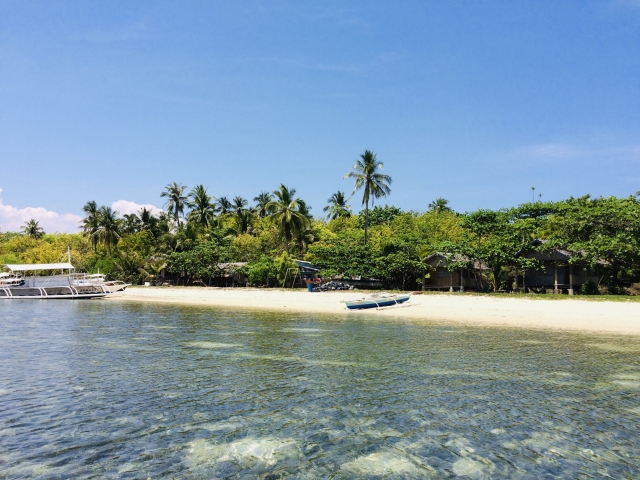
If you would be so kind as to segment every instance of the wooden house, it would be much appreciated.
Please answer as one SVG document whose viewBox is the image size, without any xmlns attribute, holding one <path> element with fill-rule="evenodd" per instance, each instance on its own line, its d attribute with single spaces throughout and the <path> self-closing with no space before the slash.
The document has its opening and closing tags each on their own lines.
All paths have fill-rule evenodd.
<svg viewBox="0 0 640 480">
<path fill-rule="evenodd" d="M 599 281 L 598 275 L 591 269 L 584 265 L 568 263 L 574 257 L 571 252 L 561 249 L 554 249 L 547 252 L 537 250 L 524 253 L 524 258 L 534 258 L 542 264 L 542 270 L 528 269 L 518 275 L 517 286 L 525 291 L 544 291 L 551 290 L 555 293 L 561 293 L 566 292 L 573 295 L 575 289 L 579 289 L 583 284 L 590 281 L 597 285 Z M 531 246 L 538 247 L 545 243 L 541 240 L 534 240 Z M 598 261 L 599 266 L 607 266 L 607 261 Z"/>
<path fill-rule="evenodd" d="M 431 267 L 431 271 L 424 276 L 423 281 L 423 290 L 439 290 L 458 291 L 462 292 L 466 290 L 485 290 L 488 286 L 487 282 L 476 271 L 485 269 L 482 265 L 476 264 L 474 269 L 466 268 L 456 269 L 452 271 L 448 268 L 451 263 L 465 262 L 469 259 L 459 255 L 451 255 L 437 252 L 424 259 L 425 263 Z"/>
</svg>

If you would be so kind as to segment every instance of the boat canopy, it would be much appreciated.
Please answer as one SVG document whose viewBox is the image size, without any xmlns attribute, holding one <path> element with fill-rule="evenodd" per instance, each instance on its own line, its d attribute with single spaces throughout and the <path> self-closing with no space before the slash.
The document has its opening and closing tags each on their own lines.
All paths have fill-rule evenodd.
<svg viewBox="0 0 640 480">
<path fill-rule="evenodd" d="M 75 269 L 71 263 L 54 263 L 52 264 L 5 264 L 5 267 L 11 271 L 15 272 L 18 271 L 27 271 L 50 270 L 68 270 Z"/>
</svg>

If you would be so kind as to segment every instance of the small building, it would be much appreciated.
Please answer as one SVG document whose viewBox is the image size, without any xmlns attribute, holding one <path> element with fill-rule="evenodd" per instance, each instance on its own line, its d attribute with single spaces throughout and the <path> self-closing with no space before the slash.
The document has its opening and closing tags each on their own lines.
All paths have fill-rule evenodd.
<svg viewBox="0 0 640 480">
<path fill-rule="evenodd" d="M 211 277 L 210 282 L 210 286 L 226 287 L 245 286 L 248 284 L 248 278 L 245 273 L 241 272 L 241 268 L 248 264 L 246 262 L 234 262 L 230 263 L 221 263 L 217 265 L 223 272 L 221 275 L 215 277 Z"/>
<path fill-rule="evenodd" d="M 461 255 L 455 254 L 447 254 L 436 252 L 429 256 L 424 261 L 427 265 L 431 267 L 431 271 L 424 276 L 423 281 L 423 290 L 439 290 L 458 291 L 462 292 L 466 290 L 484 290 L 488 288 L 488 284 L 482 276 L 476 273 L 481 270 L 486 270 L 486 267 L 478 263 L 474 264 L 474 269 L 468 268 L 462 268 L 451 271 L 448 266 L 453 263 L 469 263 L 469 259 Z"/>
<path fill-rule="evenodd" d="M 523 257 L 536 259 L 543 265 L 542 270 L 527 269 L 518 276 L 517 286 L 525 291 L 529 290 L 540 291 L 553 290 L 554 293 L 561 293 L 565 291 L 572 295 L 575 289 L 579 289 L 585 282 L 592 282 L 597 285 L 600 281 L 597 273 L 584 265 L 568 263 L 574 256 L 571 252 L 561 249 L 554 249 L 546 252 L 536 250 L 524 253 Z M 531 246 L 538 247 L 544 244 L 544 240 L 534 240 Z M 597 263 L 601 266 L 607 266 L 607 261 L 602 260 Z"/>
</svg>

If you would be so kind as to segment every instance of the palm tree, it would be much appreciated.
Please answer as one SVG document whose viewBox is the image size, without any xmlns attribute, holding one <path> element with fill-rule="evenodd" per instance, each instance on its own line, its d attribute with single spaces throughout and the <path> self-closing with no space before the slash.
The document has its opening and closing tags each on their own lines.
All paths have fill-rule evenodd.
<svg viewBox="0 0 640 480">
<path fill-rule="evenodd" d="M 140 230 L 141 225 L 141 221 L 139 217 L 134 213 L 132 214 L 124 214 L 122 221 L 122 233 L 128 235 L 136 233 Z"/>
<path fill-rule="evenodd" d="M 208 226 L 215 216 L 216 205 L 212 201 L 212 197 L 208 196 L 206 188 L 202 185 L 197 185 L 188 196 L 193 200 L 188 203 L 188 205 L 191 210 L 189 214 L 189 219 L 200 226 L 202 233 L 204 233 L 204 229 Z"/>
<path fill-rule="evenodd" d="M 235 214 L 235 218 L 237 227 L 237 234 L 250 233 L 253 222 L 254 217 L 252 212 L 248 210 L 243 210 Z"/>
<path fill-rule="evenodd" d="M 98 233 L 100 225 L 99 216 L 99 209 L 95 201 L 89 201 L 84 205 L 83 210 L 86 214 L 85 218 L 81 220 L 81 227 L 83 231 L 83 235 L 90 238 L 95 253 L 97 249 L 98 237 Z"/>
<path fill-rule="evenodd" d="M 153 232 L 156 222 L 157 224 L 157 219 L 153 215 L 145 206 L 140 209 L 139 217 L 141 224 L 140 230 L 147 230 L 151 233 L 155 233 Z"/>
<path fill-rule="evenodd" d="M 182 194 L 187 187 L 176 182 L 174 182 L 165 186 L 165 191 L 161 193 L 161 197 L 166 197 L 167 199 L 165 206 L 168 212 L 172 215 L 174 222 L 176 222 L 179 227 L 180 223 L 180 218 L 184 213 L 184 208 L 187 203 L 188 198 Z"/>
<path fill-rule="evenodd" d="M 345 193 L 340 191 L 336 191 L 327 201 L 329 205 L 323 208 L 323 212 L 328 212 L 327 218 L 333 220 L 342 217 L 350 217 L 351 213 L 350 206 L 345 203 L 349 200 L 345 198 Z"/>
<path fill-rule="evenodd" d="M 248 205 L 248 201 L 240 196 L 236 196 L 233 200 L 232 204 L 236 215 L 239 215 L 246 210 L 246 208 Z"/>
<path fill-rule="evenodd" d="M 295 231 L 304 231 L 309 223 L 309 218 L 302 212 L 307 210 L 306 206 L 302 200 L 295 198 L 296 189 L 290 189 L 282 183 L 279 188 L 273 192 L 276 199 L 267 204 L 267 209 L 273 213 L 270 217 L 277 228 L 281 236 L 284 238 L 286 251 L 289 255 L 289 244 L 293 237 Z"/>
<path fill-rule="evenodd" d="M 256 203 L 256 206 L 254 208 L 254 212 L 261 218 L 268 216 L 271 212 L 267 209 L 267 205 L 273 200 L 273 195 L 267 192 L 261 192 L 258 196 L 253 199 Z"/>
<path fill-rule="evenodd" d="M 223 196 L 219 198 L 218 198 L 217 202 L 216 202 L 219 208 L 220 214 L 221 215 L 225 215 L 229 213 L 233 208 L 233 205 L 229 200 L 227 196 Z"/>
<path fill-rule="evenodd" d="M 375 198 L 383 197 L 391 193 L 390 185 L 392 181 L 391 177 L 377 172 L 385 165 L 376 159 L 376 155 L 372 151 L 366 150 L 353 167 L 353 171 L 347 173 L 343 178 L 350 178 L 355 179 L 354 189 L 352 194 L 361 188 L 364 188 L 362 204 L 365 205 L 365 231 L 364 242 L 366 246 L 368 235 L 368 223 L 369 201 L 373 207 Z"/>
<path fill-rule="evenodd" d="M 428 204 L 428 209 L 437 213 L 447 212 L 451 212 L 452 210 L 448 205 L 449 201 L 439 196 L 437 199 Z"/>
<path fill-rule="evenodd" d="M 120 223 L 117 217 L 117 212 L 114 211 L 109 207 L 104 206 L 99 208 L 99 229 L 98 234 L 101 241 L 106 245 L 109 255 L 111 255 L 111 246 L 117 244 L 118 240 L 121 236 L 120 227 Z"/>
<path fill-rule="evenodd" d="M 43 229 L 39 224 L 39 222 L 34 219 L 30 219 L 29 221 L 25 223 L 21 229 L 24 234 L 32 238 L 36 239 L 40 239 L 45 233 Z"/>
</svg>

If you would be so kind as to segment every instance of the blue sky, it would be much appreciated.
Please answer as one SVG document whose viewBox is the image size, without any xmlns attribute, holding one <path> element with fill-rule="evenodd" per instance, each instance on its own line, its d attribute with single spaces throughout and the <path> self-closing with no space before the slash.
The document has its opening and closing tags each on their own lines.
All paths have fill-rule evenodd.
<svg viewBox="0 0 640 480">
<path fill-rule="evenodd" d="M 3 0 L 0 11 L 0 230 L 15 229 L 25 218 L 40 217 L 47 230 L 73 230 L 83 204 L 90 199 L 109 206 L 115 203 L 123 214 L 144 203 L 162 207 L 159 195 L 166 183 L 205 184 L 211 194 L 251 198 L 282 183 L 296 188 L 318 216 L 330 195 L 338 189 L 351 192 L 352 183 L 342 178 L 365 148 L 375 151 L 394 181 L 388 202 L 404 209 L 423 210 L 436 196 L 446 197 L 457 211 L 511 206 L 530 200 L 532 185 L 548 201 L 587 194 L 627 196 L 640 190 L 640 0 L 608 1 L 342 2 L 72 2 Z M 359 210 L 357 195 L 350 203 Z"/>
</svg>

